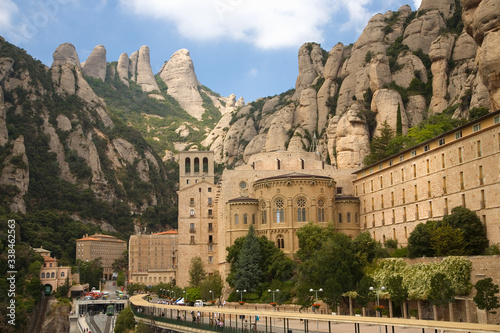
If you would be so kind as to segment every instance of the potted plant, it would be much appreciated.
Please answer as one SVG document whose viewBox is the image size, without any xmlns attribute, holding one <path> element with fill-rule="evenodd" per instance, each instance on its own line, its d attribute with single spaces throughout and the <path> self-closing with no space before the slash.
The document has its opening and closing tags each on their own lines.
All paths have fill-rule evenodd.
<svg viewBox="0 0 500 333">
<path fill-rule="evenodd" d="M 354 310 L 355 316 L 361 316 L 362 312 L 361 309 L 357 308 L 355 309 Z"/>
<path fill-rule="evenodd" d="M 411 309 L 409 310 L 410 318 L 411 319 L 417 319 L 418 315 L 418 310 L 416 309 Z"/>
<path fill-rule="evenodd" d="M 312 303 L 312 307 L 315 309 L 317 309 L 322 305 L 318 303 L 314 303 L 313 305 Z"/>
<path fill-rule="evenodd" d="M 277 303 L 273 302 L 271 302 L 270 305 L 274 307 L 278 306 L 277 305 Z"/>
<path fill-rule="evenodd" d="M 246 303 L 243 301 L 239 301 L 240 306 L 241 305 L 244 305 Z"/>
<path fill-rule="evenodd" d="M 374 310 L 380 313 L 381 311 L 382 313 L 382 309 L 383 311 L 385 307 L 382 305 L 375 305 L 373 308 Z"/>
<path fill-rule="evenodd" d="M 389 313 L 390 312 L 386 309 L 383 309 L 381 312 L 382 317 L 388 317 Z"/>
</svg>

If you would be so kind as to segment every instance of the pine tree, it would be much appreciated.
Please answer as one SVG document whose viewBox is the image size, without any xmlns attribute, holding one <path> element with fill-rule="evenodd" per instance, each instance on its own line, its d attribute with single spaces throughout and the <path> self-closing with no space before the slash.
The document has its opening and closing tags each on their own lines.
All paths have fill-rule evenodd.
<svg viewBox="0 0 500 333">
<path fill-rule="evenodd" d="M 259 242 L 252 225 L 251 225 L 240 252 L 235 272 L 234 283 L 236 289 L 243 290 L 254 290 L 259 283 L 262 275 L 262 272 L 259 264 L 262 260 Z"/>
<path fill-rule="evenodd" d="M 396 134 L 397 136 L 402 135 L 402 125 L 401 110 L 400 105 L 398 102 L 397 117 L 396 130 Z"/>
</svg>

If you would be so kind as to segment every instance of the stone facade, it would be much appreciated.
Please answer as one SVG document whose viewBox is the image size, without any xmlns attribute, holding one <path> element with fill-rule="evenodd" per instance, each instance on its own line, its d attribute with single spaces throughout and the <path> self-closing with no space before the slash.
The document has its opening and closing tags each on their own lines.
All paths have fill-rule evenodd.
<svg viewBox="0 0 500 333">
<path fill-rule="evenodd" d="M 196 256 L 200 256 L 209 275 L 218 269 L 224 279 L 227 275 L 229 267 L 226 263 L 226 247 L 231 246 L 237 238 L 245 236 L 250 225 L 253 225 L 258 235 L 267 237 L 286 253 L 291 256 L 298 250 L 297 230 L 310 221 L 325 226 L 330 222 L 334 224 L 338 230 L 354 237 L 359 233 L 359 200 L 353 196 L 353 170 L 339 170 L 332 166 L 324 164 L 317 153 L 277 151 L 262 153 L 251 156 L 247 163 L 232 170 L 225 170 L 217 185 L 214 183 L 213 164 L 213 152 L 188 151 L 179 154 L 180 173 L 179 210 L 179 265 L 177 273 L 177 281 L 181 287 L 189 284 L 189 268 L 191 259 Z"/>
<path fill-rule="evenodd" d="M 309 152 L 270 151 L 250 156 L 247 163 L 230 170 L 225 170 L 220 180 L 215 184 L 213 166 L 214 152 L 189 151 L 180 153 L 179 226 L 179 262 L 176 279 L 180 286 L 188 286 L 190 260 L 196 256 L 200 256 L 209 275 L 218 269 L 224 279 L 228 275 L 229 267 L 226 262 L 226 247 L 231 246 L 237 238 L 245 236 L 249 226 L 253 225 L 258 236 L 264 235 L 291 257 L 298 249 L 297 230 L 310 221 L 325 226 L 331 221 L 339 232 L 355 237 L 362 231 L 369 231 L 373 238 L 384 243 L 388 239 L 397 239 L 400 245 L 405 246 L 409 235 L 415 226 L 430 219 L 440 219 L 454 207 L 462 205 L 476 212 L 485 225 L 490 245 L 500 243 L 500 202 L 497 194 L 500 181 L 500 111 L 497 111 L 370 166 L 360 169 L 338 169 L 323 162 L 318 154 Z"/>
<path fill-rule="evenodd" d="M 112 236 L 100 234 L 95 234 L 91 236 L 86 235 L 85 237 L 76 240 L 76 260 L 91 261 L 100 257 L 102 260 L 103 274 L 103 278 L 107 280 L 112 280 L 114 272 L 113 273 L 112 265 L 116 259 L 123 257 L 123 252 L 127 250 L 127 243 L 124 241 Z"/>
<path fill-rule="evenodd" d="M 47 293 L 58 290 L 56 288 L 63 286 L 67 278 L 70 286 L 72 285 L 73 279 L 71 272 L 71 267 L 67 266 L 58 266 L 57 259 L 52 257 L 50 251 L 42 248 L 34 248 L 33 250 L 38 254 L 40 254 L 44 260 L 44 262 L 40 270 L 40 282 L 44 287 Z"/>
<path fill-rule="evenodd" d="M 373 165 L 361 169 L 355 173 L 356 178 L 354 182 L 355 194 L 360 200 L 361 231 L 369 231 L 374 239 L 384 242 L 387 238 L 397 239 L 399 244 L 406 246 L 408 237 L 417 224 L 433 219 L 440 219 L 451 211 L 452 207 L 463 206 L 475 212 L 481 219 L 486 229 L 490 245 L 500 243 L 500 198 L 498 194 L 500 182 L 500 111 L 497 111 L 432 139 Z"/>
<path fill-rule="evenodd" d="M 214 182 L 214 152 L 188 151 L 179 153 L 180 179 L 178 195 L 179 200 L 178 221 L 178 229 L 179 233 L 178 242 L 179 257 L 176 282 L 180 286 L 187 286 L 189 282 L 189 270 L 192 259 L 197 256 L 202 258 L 205 270 L 211 275 L 217 268 L 217 249 L 224 253 L 225 247 L 218 246 L 217 222 L 217 187 Z"/>
<path fill-rule="evenodd" d="M 178 235 L 177 231 L 166 231 L 158 233 L 146 235 L 147 234 L 133 235 L 129 238 L 129 283 L 142 283 L 148 285 L 155 285 L 159 283 L 167 283 L 174 282 L 176 277 L 177 261 L 177 247 Z"/>
</svg>

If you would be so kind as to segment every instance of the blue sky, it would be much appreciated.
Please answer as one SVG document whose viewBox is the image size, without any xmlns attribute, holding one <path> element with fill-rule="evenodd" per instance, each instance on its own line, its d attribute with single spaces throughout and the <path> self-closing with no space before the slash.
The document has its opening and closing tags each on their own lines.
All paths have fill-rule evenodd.
<svg viewBox="0 0 500 333">
<path fill-rule="evenodd" d="M 174 52 L 182 48 L 189 49 L 199 82 L 226 97 L 232 93 L 248 102 L 263 97 L 278 94 L 294 87 L 298 71 L 297 55 L 299 47 L 305 42 L 317 42 L 328 52 L 338 41 L 347 44 L 354 43 L 373 14 L 399 9 L 401 5 L 408 4 L 416 11 L 422 0 L 180 0 L 20 0 L 0 0 L 0 35 L 10 42 L 24 49 L 35 58 L 50 66 L 52 62 L 52 54 L 59 44 L 69 42 L 75 45 L 81 62 L 85 61 L 95 46 L 101 44 L 107 48 L 107 62 L 117 61 L 121 53 L 125 52 L 129 55 L 145 44 L 150 47 L 152 69 L 155 75 Z"/>
</svg>

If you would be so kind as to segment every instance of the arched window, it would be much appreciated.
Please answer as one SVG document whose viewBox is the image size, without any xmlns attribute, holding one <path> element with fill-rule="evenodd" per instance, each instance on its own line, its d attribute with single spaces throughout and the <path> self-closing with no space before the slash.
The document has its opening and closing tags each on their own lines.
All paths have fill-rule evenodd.
<svg viewBox="0 0 500 333">
<path fill-rule="evenodd" d="M 280 170 L 281 168 L 281 163 L 280 159 L 276 159 L 277 163 L 277 169 Z"/>
<path fill-rule="evenodd" d="M 305 169 L 305 163 L 304 159 L 300 159 L 301 167 L 301 169 Z"/>
<path fill-rule="evenodd" d="M 65 275 L 65 273 L 63 272 L 61 272 L 61 277 L 64 277 Z"/>
<path fill-rule="evenodd" d="M 351 221 L 351 214 L 349 211 L 347 214 L 347 223 L 350 223 Z"/>
<path fill-rule="evenodd" d="M 303 198 L 299 198 L 297 201 L 297 221 L 300 222 L 306 222 L 306 200 Z"/>
<path fill-rule="evenodd" d="M 284 249 L 284 239 L 283 235 L 278 235 L 276 239 L 276 243 L 278 248 L 280 249 Z"/>
<path fill-rule="evenodd" d="M 235 224 L 238 224 L 239 222 L 239 218 L 238 214 L 235 214 Z"/>
<path fill-rule="evenodd" d="M 243 216 L 243 223 L 246 225 L 248 222 L 248 215 L 245 213 Z"/>
<path fill-rule="evenodd" d="M 45 274 L 43 271 L 41 274 L 41 278 L 45 278 Z"/>
<path fill-rule="evenodd" d="M 55 274 L 53 271 L 51 274 L 51 278 L 55 278 Z"/>
<path fill-rule="evenodd" d="M 317 221 L 320 222 L 325 222 L 325 216 L 324 212 L 325 210 L 324 205 L 325 207 L 325 203 L 324 199 L 319 199 L 317 203 L 318 207 Z"/>
<path fill-rule="evenodd" d="M 266 205 L 265 201 L 263 199 L 260 204 L 261 210 L 261 222 L 262 224 L 266 224 L 267 222 Z"/>
<path fill-rule="evenodd" d="M 252 214 L 252 224 L 255 224 L 255 214 Z"/>
<path fill-rule="evenodd" d="M 276 215 L 276 223 L 281 223 L 285 222 L 284 208 L 284 204 L 283 199 L 277 199 L 275 203 Z"/>
<path fill-rule="evenodd" d="M 208 162 L 208 158 L 204 157 L 206 158 L 203 158 L 203 173 L 208 173 L 208 166 L 209 166 Z"/>
<path fill-rule="evenodd" d="M 185 160 L 185 171 L 186 173 L 190 173 L 191 171 L 191 160 L 188 156 Z"/>
<path fill-rule="evenodd" d="M 196 173 L 200 172 L 200 161 L 198 157 L 196 157 L 195 159 L 194 157 L 194 161 L 193 163 L 194 165 L 193 164 L 194 172 Z"/>
</svg>

